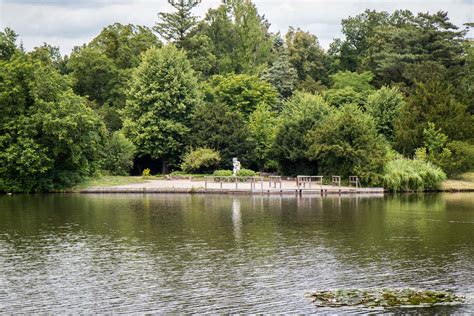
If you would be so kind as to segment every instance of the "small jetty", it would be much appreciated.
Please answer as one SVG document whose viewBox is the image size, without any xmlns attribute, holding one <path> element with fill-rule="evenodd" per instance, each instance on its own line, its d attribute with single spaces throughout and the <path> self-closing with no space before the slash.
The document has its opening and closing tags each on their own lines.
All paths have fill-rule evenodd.
<svg viewBox="0 0 474 316">
<path fill-rule="evenodd" d="M 349 185 L 345 186 L 341 185 L 341 178 L 337 176 L 333 176 L 330 183 L 325 183 L 323 176 L 299 176 L 293 179 L 285 178 L 277 176 L 263 177 L 216 177 L 212 176 L 203 178 L 174 178 L 159 180 L 149 180 L 144 183 L 131 184 L 118 186 L 90 188 L 79 191 L 82 193 L 135 193 L 160 194 L 182 193 L 205 194 L 278 194 L 305 195 L 352 194 L 369 193 L 382 194 L 385 192 L 383 188 L 369 188 L 361 187 L 358 177 L 349 177 Z"/>
</svg>

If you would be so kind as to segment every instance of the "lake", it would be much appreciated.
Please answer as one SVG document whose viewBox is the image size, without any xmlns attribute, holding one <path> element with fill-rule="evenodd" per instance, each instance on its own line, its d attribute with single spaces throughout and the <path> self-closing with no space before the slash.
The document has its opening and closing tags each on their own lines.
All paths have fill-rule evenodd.
<svg viewBox="0 0 474 316">
<path fill-rule="evenodd" d="M 304 295 L 312 290 L 363 288 L 394 288 L 411 287 L 423 289 L 448 290 L 467 296 L 467 303 L 460 306 L 425 309 L 428 313 L 474 313 L 474 193 L 454 194 L 411 194 L 396 196 L 302 196 L 158 195 L 90 195 L 68 194 L 0 196 L 0 313 L 130 313 L 134 312 L 229 313 L 283 313 L 348 312 L 371 313 L 370 309 L 317 309 Z M 400 310 L 415 313 L 421 310 Z"/>
</svg>

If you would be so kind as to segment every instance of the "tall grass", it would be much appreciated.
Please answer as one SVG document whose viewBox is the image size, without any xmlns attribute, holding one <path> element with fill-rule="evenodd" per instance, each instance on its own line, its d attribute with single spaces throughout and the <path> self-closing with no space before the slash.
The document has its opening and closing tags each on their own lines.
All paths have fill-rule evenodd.
<svg viewBox="0 0 474 316">
<path fill-rule="evenodd" d="M 392 191 L 419 191 L 436 190 L 440 188 L 441 184 L 446 178 L 446 174 L 439 168 L 428 162 L 403 158 L 398 158 L 391 161 L 385 166 L 385 170 L 383 178 L 383 183 L 385 188 Z"/>
</svg>

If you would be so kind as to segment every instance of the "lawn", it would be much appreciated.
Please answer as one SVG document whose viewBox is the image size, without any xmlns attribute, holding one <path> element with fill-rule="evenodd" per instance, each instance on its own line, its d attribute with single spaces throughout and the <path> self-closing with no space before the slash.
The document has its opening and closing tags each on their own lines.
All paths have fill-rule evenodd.
<svg viewBox="0 0 474 316">
<path fill-rule="evenodd" d="M 453 179 L 449 179 L 443 182 L 441 188 L 443 190 L 450 191 L 450 190 L 454 191 L 461 190 L 474 190 L 474 172 L 469 172 L 463 174 L 458 177 Z"/>
<path fill-rule="evenodd" d="M 84 181 L 78 185 L 69 190 L 75 192 L 90 188 L 104 187 L 117 186 L 131 184 L 144 183 L 148 180 L 158 179 L 154 177 L 150 177 L 146 179 L 142 177 L 126 176 L 101 176 L 94 178 L 90 178 Z"/>
</svg>

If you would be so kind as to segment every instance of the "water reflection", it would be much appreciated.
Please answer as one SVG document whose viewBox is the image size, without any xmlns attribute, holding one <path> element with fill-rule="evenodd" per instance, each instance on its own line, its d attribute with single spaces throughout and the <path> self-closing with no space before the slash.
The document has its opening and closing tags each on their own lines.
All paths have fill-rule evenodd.
<svg viewBox="0 0 474 316">
<path fill-rule="evenodd" d="M 474 194 L 450 194 L 443 195 L 363 196 L 259 196 L 141 195 L 66 195 L 0 196 L 0 313 L 36 313 L 43 312 L 66 313 L 144 312 L 223 313 L 294 312 L 311 313 L 317 310 L 304 299 L 304 293 L 313 289 L 340 288 L 409 287 L 449 289 L 470 295 L 474 293 L 474 277 L 470 268 L 474 265 Z M 474 312 L 474 306 L 467 304 L 455 310 L 461 312 Z M 448 310 L 438 309 L 441 314 Z"/>
<path fill-rule="evenodd" d="M 234 228 L 234 234 L 236 241 L 241 241 L 242 239 L 242 222 L 241 207 L 240 202 L 239 200 L 234 198 L 232 201 L 232 220 Z"/>
</svg>

